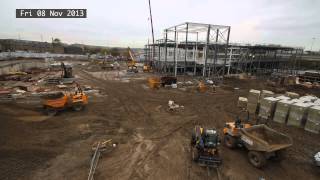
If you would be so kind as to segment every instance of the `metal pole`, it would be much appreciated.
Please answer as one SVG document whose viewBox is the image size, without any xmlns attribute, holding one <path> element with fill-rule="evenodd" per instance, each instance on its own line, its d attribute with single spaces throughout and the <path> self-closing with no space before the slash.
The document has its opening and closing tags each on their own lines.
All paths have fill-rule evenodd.
<svg viewBox="0 0 320 180">
<path fill-rule="evenodd" d="M 185 52 L 184 67 L 184 75 L 186 75 L 187 57 L 188 43 L 188 29 L 189 25 L 190 24 L 186 23 L 186 34 L 185 41 L 186 39 L 185 46 Z"/>
<path fill-rule="evenodd" d="M 208 30 L 207 35 L 206 46 L 205 61 L 203 71 L 203 75 L 205 78 L 206 74 L 207 63 L 208 55 L 208 50 L 209 48 L 208 47 L 210 39 L 210 33 L 211 27 L 212 26 L 208 25 Z"/>
<path fill-rule="evenodd" d="M 212 75 L 213 77 L 216 73 L 216 70 L 217 56 L 218 49 L 217 44 L 219 37 L 219 30 L 218 28 L 216 32 L 215 47 L 214 61 L 213 64 L 213 71 Z"/>
<path fill-rule="evenodd" d="M 198 55 L 198 31 L 196 37 L 195 52 L 195 54 L 194 58 L 195 56 L 194 63 L 194 77 L 196 74 L 196 63 Z"/>
<path fill-rule="evenodd" d="M 228 30 L 227 40 L 225 50 L 224 67 L 223 65 L 223 77 L 222 81 L 223 81 L 225 73 L 225 69 L 227 56 L 227 52 L 229 44 L 230 29 L 232 27 L 229 27 Z"/>
<path fill-rule="evenodd" d="M 167 71 L 167 33 L 168 33 L 166 28 L 165 33 L 165 64 L 164 62 L 165 66 L 164 64 L 165 68 L 165 74 Z"/>
<path fill-rule="evenodd" d="M 261 54 L 259 54 L 258 68 L 259 74 L 261 72 L 260 69 L 261 58 Z"/>
<path fill-rule="evenodd" d="M 160 39 L 158 42 L 158 63 L 159 71 L 162 72 L 162 66 L 160 58 L 162 57 L 160 57 L 161 55 L 160 56 L 161 50 L 160 48 L 162 47 L 160 47 L 161 45 Z"/>
<path fill-rule="evenodd" d="M 232 46 L 230 49 L 229 61 L 229 65 L 227 73 L 229 75 L 230 74 L 231 62 L 233 50 Z"/>
<path fill-rule="evenodd" d="M 177 44 L 178 39 L 178 35 L 176 30 L 176 26 L 175 29 L 175 38 L 174 36 L 175 40 L 174 55 L 174 75 L 176 78 L 177 74 L 177 50 L 176 50 L 178 46 L 178 42 Z"/>
</svg>

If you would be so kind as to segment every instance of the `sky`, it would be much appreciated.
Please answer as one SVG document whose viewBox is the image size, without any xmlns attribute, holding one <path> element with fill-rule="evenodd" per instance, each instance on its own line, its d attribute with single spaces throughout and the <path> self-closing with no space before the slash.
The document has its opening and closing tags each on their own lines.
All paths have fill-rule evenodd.
<svg viewBox="0 0 320 180">
<path fill-rule="evenodd" d="M 151 31 L 148 4 L 148 0 L 1 0 L 0 5 L 0 38 L 11 38 L 31 40 L 46 41 L 50 42 L 52 38 L 60 38 L 62 42 L 69 43 L 80 43 L 105 46 L 129 47 L 143 47 L 151 38 Z M 307 50 L 320 50 L 320 0 L 222 0 L 151 0 L 153 18 L 155 35 L 156 39 L 163 38 L 163 30 L 168 27 L 186 22 L 193 22 L 224 25 L 231 26 L 230 42 L 239 43 L 266 44 L 279 44 L 288 46 L 303 47 Z M 87 9 L 87 19 L 16 19 L 15 14 L 15 9 L 32 8 L 32 9 L 45 8 L 52 8 L 59 9 L 78 8 Z"/>
</svg>

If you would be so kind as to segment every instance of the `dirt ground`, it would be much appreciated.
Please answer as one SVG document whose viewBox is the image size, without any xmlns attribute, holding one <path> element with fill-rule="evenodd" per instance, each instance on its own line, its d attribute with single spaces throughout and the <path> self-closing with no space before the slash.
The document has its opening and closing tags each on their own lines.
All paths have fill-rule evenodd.
<svg viewBox="0 0 320 180">
<path fill-rule="evenodd" d="M 131 76 L 139 76 L 135 80 L 125 81 L 104 80 L 78 68 L 75 72 L 80 84 L 90 85 L 101 90 L 102 96 L 90 96 L 89 104 L 83 112 L 64 111 L 53 117 L 47 117 L 42 114 L 40 106 L 32 106 L 24 104 L 0 104 L 0 179 L 87 179 L 92 153 L 91 148 L 94 143 L 101 140 L 113 139 L 119 145 L 110 153 L 102 154 L 95 175 L 95 179 L 216 179 L 245 180 L 257 180 L 262 177 L 267 180 L 280 179 L 284 180 L 301 179 L 315 180 L 320 178 L 320 169 L 312 165 L 312 157 L 314 153 L 320 150 L 319 136 L 294 127 L 289 127 L 270 122 L 271 127 L 292 137 L 294 145 L 286 152 L 286 159 L 280 162 L 270 160 L 264 169 L 257 169 L 250 165 L 247 159 L 247 151 L 243 149 L 230 150 L 221 144 L 220 149 L 223 163 L 218 172 L 201 167 L 191 161 L 190 144 L 191 131 L 195 124 L 200 124 L 206 127 L 215 127 L 221 132 L 225 122 L 232 121 L 239 112 L 236 106 L 238 95 L 246 96 L 250 88 L 261 89 L 266 88 L 263 81 L 230 79 L 225 81 L 225 86 L 218 88 L 216 93 L 202 93 L 186 91 L 179 89 L 165 89 L 153 90 L 146 88 L 146 81 L 140 73 Z M 173 100 L 185 108 L 175 112 L 169 112 L 167 108 L 168 100 Z M 237 87 L 240 89 L 235 91 L 233 87 Z"/>
</svg>

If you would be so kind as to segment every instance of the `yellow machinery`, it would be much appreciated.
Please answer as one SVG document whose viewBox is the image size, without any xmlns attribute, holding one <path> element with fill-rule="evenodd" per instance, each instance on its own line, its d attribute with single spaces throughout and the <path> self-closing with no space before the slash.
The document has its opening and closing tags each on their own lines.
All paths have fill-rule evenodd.
<svg viewBox="0 0 320 180">
<path fill-rule="evenodd" d="M 127 63 L 128 68 L 127 72 L 130 72 L 137 73 L 138 71 L 136 64 L 136 61 L 132 52 L 130 48 L 131 47 L 128 47 L 128 51 L 130 56 L 130 58 Z"/>
<path fill-rule="evenodd" d="M 235 122 L 230 122 L 226 123 L 224 129 L 223 128 L 224 138 L 224 142 L 227 147 L 232 148 L 236 147 L 237 142 L 236 141 L 236 137 L 237 139 L 240 135 L 240 133 L 239 133 L 241 128 L 248 128 L 252 126 L 249 124 L 242 124 L 240 120 L 236 120 Z"/>
<path fill-rule="evenodd" d="M 76 111 L 81 111 L 88 103 L 88 98 L 86 94 L 82 92 L 81 88 L 77 85 L 77 90 L 73 93 L 64 93 L 60 92 L 56 94 L 46 96 L 43 102 L 43 107 L 47 115 L 53 116 L 57 114 L 58 111 L 68 108 L 71 108 Z"/>
<path fill-rule="evenodd" d="M 152 67 L 150 65 L 146 64 L 144 64 L 143 68 L 143 72 L 152 72 Z"/>
<path fill-rule="evenodd" d="M 159 89 L 160 87 L 161 81 L 160 83 L 160 78 L 156 77 L 151 77 L 149 78 L 148 79 L 148 83 L 150 88 L 153 89 Z"/>
<path fill-rule="evenodd" d="M 200 81 L 202 82 L 199 82 L 197 89 L 199 92 L 203 93 L 207 91 L 207 87 L 204 82 Z"/>
<path fill-rule="evenodd" d="M 225 145 L 230 148 L 242 147 L 248 150 L 248 159 L 251 164 L 255 167 L 260 168 L 264 167 L 269 159 L 282 160 L 283 158 L 283 154 L 286 148 L 292 146 L 292 139 L 286 135 L 276 131 L 263 124 L 257 125 L 242 124 L 239 118 L 234 122 L 226 123 L 225 128 L 223 129 Z"/>
<path fill-rule="evenodd" d="M 203 127 L 197 125 L 194 129 L 192 135 L 191 139 L 191 143 L 192 159 L 202 165 L 204 165 L 210 167 L 217 167 L 221 165 L 222 161 L 221 157 L 219 155 L 219 151 L 218 147 L 220 143 L 219 135 L 218 131 L 213 128 L 208 129 L 204 129 Z"/>
</svg>

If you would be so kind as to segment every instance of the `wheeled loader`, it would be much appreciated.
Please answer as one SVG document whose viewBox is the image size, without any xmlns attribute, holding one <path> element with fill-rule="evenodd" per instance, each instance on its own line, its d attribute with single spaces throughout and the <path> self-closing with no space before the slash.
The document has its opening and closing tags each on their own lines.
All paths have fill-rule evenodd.
<svg viewBox="0 0 320 180">
<path fill-rule="evenodd" d="M 219 136 L 217 130 L 213 129 L 206 129 L 200 126 L 195 126 L 195 127 L 192 134 L 191 143 L 191 147 L 192 157 L 193 161 L 194 161 L 202 165 L 209 167 L 217 167 L 222 164 L 222 159 L 220 158 L 219 153 L 218 147 L 220 143 Z"/>
</svg>

